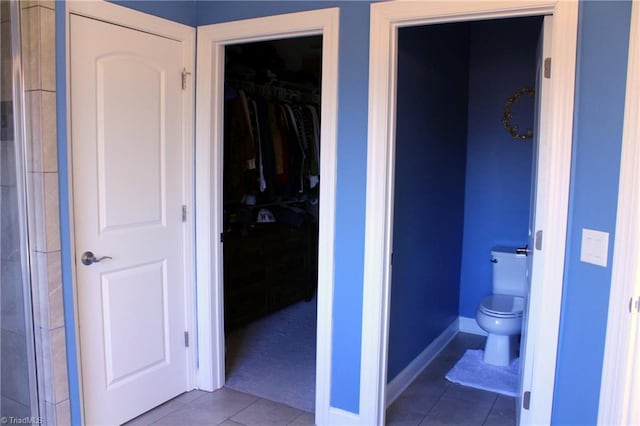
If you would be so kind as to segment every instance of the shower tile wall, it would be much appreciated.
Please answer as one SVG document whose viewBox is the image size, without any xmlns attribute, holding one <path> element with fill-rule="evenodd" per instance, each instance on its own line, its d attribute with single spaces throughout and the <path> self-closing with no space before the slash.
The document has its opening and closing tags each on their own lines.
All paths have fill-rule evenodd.
<svg viewBox="0 0 640 426">
<path fill-rule="evenodd" d="M 13 126 L 13 101 L 11 71 L 11 34 L 8 3 L 4 2 L 0 11 L 1 51 L 1 71 L 0 107 L 2 119 L 2 126 L 0 132 L 0 212 L 0 275 L 2 283 L 0 290 L 0 339 L 1 369 L 0 374 L 1 406 L 0 411 L 3 416 L 25 417 L 30 415 L 31 400 L 27 361 L 27 340 L 20 249 L 18 217 L 18 197 L 15 162 L 15 144 Z"/>
<path fill-rule="evenodd" d="M 70 425 L 70 414 L 67 372 L 60 255 L 59 206 L 56 130 L 55 55 L 55 4 L 51 1 L 23 1 L 21 5 L 23 71 L 25 92 L 27 185 L 31 258 L 31 276 L 34 295 L 34 317 L 38 362 L 40 399 L 44 401 L 41 414 L 47 424 Z"/>
<path fill-rule="evenodd" d="M 17 194 L 15 175 L 9 173 L 14 167 L 14 141 L 3 136 L 0 140 L 0 151 L 2 174 L 0 181 L 1 198 L 0 203 L 2 211 L 0 237 L 1 244 L 0 273 L 2 284 L 0 291 L 1 333 L 0 337 L 2 358 L 0 375 L 1 379 L 2 403 L 1 411 L 3 416 L 25 417 L 30 414 L 30 400 L 28 376 L 25 316 L 22 273 L 20 260 Z M 6 116 L 9 102 L 3 99 L 3 116 Z"/>
</svg>

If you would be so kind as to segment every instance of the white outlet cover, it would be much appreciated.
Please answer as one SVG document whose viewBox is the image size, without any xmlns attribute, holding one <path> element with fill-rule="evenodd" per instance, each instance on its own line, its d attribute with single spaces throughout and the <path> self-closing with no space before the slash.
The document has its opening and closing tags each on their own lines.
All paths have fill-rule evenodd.
<svg viewBox="0 0 640 426">
<path fill-rule="evenodd" d="M 607 267 L 609 234 L 610 233 L 583 228 L 582 232 L 581 255 L 580 260 L 583 262 L 589 263 L 604 267 Z"/>
</svg>

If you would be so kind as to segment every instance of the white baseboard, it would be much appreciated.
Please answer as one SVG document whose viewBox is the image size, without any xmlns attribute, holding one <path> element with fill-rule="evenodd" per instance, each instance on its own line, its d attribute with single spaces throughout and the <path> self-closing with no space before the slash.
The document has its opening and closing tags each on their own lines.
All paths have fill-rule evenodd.
<svg viewBox="0 0 640 426">
<path fill-rule="evenodd" d="M 458 318 L 459 330 L 461 332 L 467 333 L 484 336 L 487 336 L 487 334 L 478 324 L 475 318 L 463 317 L 462 316 Z"/>
<path fill-rule="evenodd" d="M 430 344 L 404 369 L 390 382 L 386 386 L 386 401 L 387 407 L 393 403 L 401 394 L 415 379 L 458 333 L 459 329 L 459 320 L 456 320 L 446 329 Z"/>
<path fill-rule="evenodd" d="M 345 425 L 343 426 L 352 425 L 356 425 L 360 424 L 360 415 L 344 410 L 332 407 L 330 407 L 328 411 L 328 415 L 325 424 L 324 419 L 320 420 L 316 418 L 318 425 Z"/>
</svg>

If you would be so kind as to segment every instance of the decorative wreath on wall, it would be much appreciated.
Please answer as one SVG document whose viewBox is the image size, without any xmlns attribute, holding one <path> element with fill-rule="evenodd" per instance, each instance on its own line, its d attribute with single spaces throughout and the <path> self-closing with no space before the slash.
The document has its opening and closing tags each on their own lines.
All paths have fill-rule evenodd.
<svg viewBox="0 0 640 426">
<path fill-rule="evenodd" d="M 511 111 L 511 107 L 519 102 L 519 99 L 524 95 L 525 95 L 533 99 L 535 92 L 534 88 L 530 87 L 525 87 L 517 90 L 514 94 L 506 100 L 502 118 L 502 123 L 507 131 L 510 133 L 513 138 L 524 140 L 533 138 L 533 129 L 527 129 L 525 133 L 519 133 L 519 129 L 517 124 L 512 124 L 511 121 L 513 115 Z"/>
</svg>

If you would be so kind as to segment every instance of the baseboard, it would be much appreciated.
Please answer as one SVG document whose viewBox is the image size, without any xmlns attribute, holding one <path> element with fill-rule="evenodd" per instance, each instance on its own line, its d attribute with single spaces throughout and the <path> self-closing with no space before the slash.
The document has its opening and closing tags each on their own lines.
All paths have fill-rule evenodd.
<svg viewBox="0 0 640 426">
<path fill-rule="evenodd" d="M 461 332 L 473 334 L 483 336 L 487 336 L 487 334 L 478 324 L 475 318 L 463 317 L 462 316 L 458 318 L 459 330 Z"/>
<path fill-rule="evenodd" d="M 392 380 L 387 384 L 386 391 L 386 403 L 387 407 L 393 403 L 401 394 L 415 379 L 444 348 L 455 336 L 459 330 L 459 320 L 455 320 L 406 367 Z"/>
<path fill-rule="evenodd" d="M 331 425 L 342 425 L 346 426 L 351 425 L 356 425 L 360 424 L 360 416 L 351 412 L 333 407 L 329 407 L 328 414 L 326 419 L 316 419 L 318 421 L 318 425 L 326 424 L 328 426 Z"/>
</svg>

